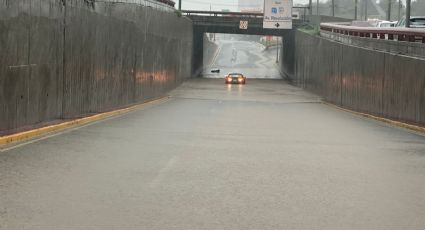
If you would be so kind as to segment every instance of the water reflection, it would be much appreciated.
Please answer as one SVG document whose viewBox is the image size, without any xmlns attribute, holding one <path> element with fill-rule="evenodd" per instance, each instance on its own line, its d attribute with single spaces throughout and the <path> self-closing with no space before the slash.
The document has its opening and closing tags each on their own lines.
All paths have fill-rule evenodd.
<svg viewBox="0 0 425 230">
<path fill-rule="evenodd" d="M 243 92 L 244 85 L 239 84 L 237 85 L 231 84 L 227 84 L 227 95 L 229 96 L 237 94 L 235 95 L 240 96 L 242 96 Z"/>
</svg>

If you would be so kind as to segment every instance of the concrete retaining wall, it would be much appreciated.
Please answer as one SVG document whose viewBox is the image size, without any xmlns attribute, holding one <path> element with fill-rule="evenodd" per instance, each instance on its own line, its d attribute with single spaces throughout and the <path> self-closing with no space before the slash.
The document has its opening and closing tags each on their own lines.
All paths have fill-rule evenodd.
<svg viewBox="0 0 425 230">
<path fill-rule="evenodd" d="M 211 39 L 205 34 L 204 38 L 203 59 L 203 69 L 208 68 L 210 68 L 213 63 L 218 47 L 218 45 Z"/>
<path fill-rule="evenodd" d="M 191 75 L 192 38 L 192 24 L 188 19 L 180 18 L 175 14 L 133 4 L 102 3 L 88 4 L 83 0 L 0 0 L 0 133 L 15 131 L 33 125 L 48 121 L 78 117 L 87 114 L 102 112 L 159 97 L 176 86 Z"/>
<path fill-rule="evenodd" d="M 282 65 L 287 75 L 296 84 L 323 96 L 326 101 L 354 110 L 415 124 L 425 126 L 425 59 L 404 56 L 358 47 L 346 45 L 298 31 L 292 35 L 295 37 L 284 44 L 284 50 L 293 50 L 294 59 L 284 59 Z"/>
</svg>

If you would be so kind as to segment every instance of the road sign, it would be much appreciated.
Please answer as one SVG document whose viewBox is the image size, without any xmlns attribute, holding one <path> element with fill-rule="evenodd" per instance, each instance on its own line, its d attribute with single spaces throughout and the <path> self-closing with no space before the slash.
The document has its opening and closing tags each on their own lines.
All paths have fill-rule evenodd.
<svg viewBox="0 0 425 230">
<path fill-rule="evenodd" d="M 249 29 L 248 28 L 248 21 L 244 21 L 242 20 L 241 19 L 239 28 L 245 30 Z"/>
<path fill-rule="evenodd" d="M 272 29 L 292 29 L 292 0 L 264 0 L 264 13 L 263 28 Z"/>
</svg>

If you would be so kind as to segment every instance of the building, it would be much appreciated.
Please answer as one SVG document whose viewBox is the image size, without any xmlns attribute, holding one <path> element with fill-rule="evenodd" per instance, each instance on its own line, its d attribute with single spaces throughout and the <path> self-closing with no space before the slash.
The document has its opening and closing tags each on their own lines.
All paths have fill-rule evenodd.
<svg viewBox="0 0 425 230">
<path fill-rule="evenodd" d="M 238 0 L 238 7 L 241 12 L 262 12 L 264 3 L 264 0 Z"/>
</svg>

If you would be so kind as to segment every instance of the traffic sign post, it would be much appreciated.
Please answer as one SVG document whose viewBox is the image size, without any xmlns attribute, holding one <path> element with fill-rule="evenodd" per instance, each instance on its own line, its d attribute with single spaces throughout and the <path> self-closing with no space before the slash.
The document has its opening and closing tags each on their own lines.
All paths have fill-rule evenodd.
<svg viewBox="0 0 425 230">
<path fill-rule="evenodd" d="M 264 13 L 263 28 L 270 29 L 292 29 L 292 0 L 264 0 Z"/>
</svg>

